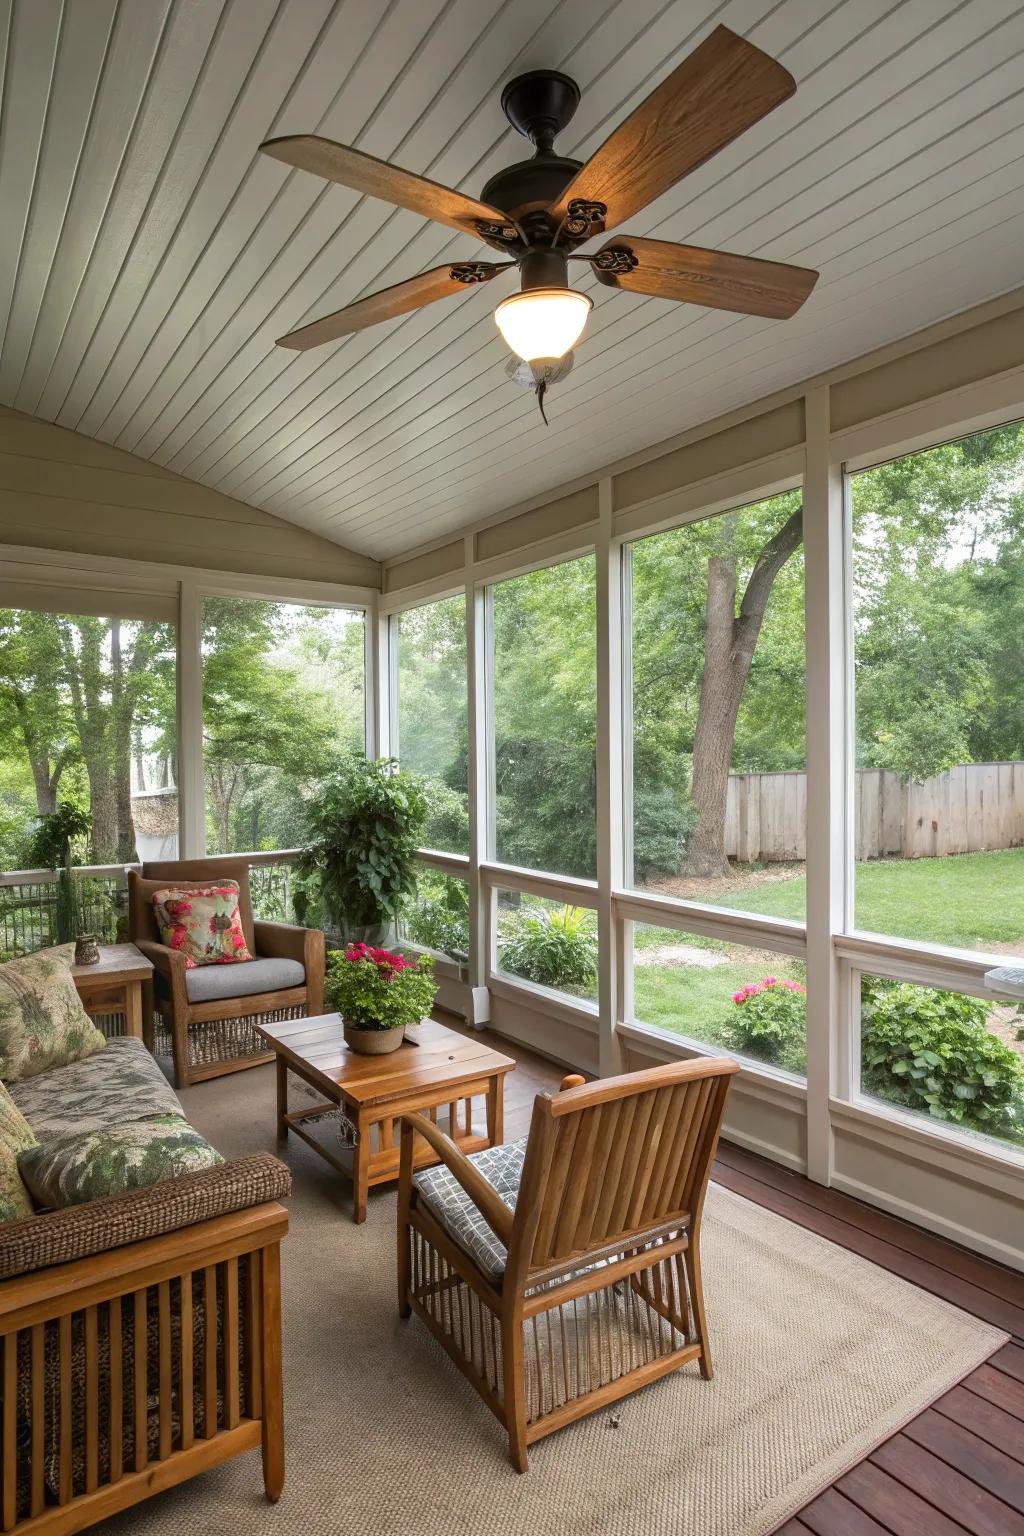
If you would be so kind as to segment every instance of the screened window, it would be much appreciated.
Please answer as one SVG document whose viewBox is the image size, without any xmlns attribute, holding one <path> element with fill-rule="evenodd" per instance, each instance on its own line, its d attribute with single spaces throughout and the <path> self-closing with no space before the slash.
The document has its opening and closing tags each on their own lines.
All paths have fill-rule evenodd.
<svg viewBox="0 0 1024 1536">
<path fill-rule="evenodd" d="M 494 763 L 497 858 L 504 862 L 562 874 L 593 877 L 596 870 L 596 669 L 595 560 L 591 556 L 538 570 L 493 587 Z"/>
<path fill-rule="evenodd" d="M 632 873 L 638 888 L 765 915 L 802 919 L 805 911 L 806 803 L 804 605 L 801 494 L 793 492 L 637 541 L 630 548 L 632 759 Z"/>
<path fill-rule="evenodd" d="M 508 890 L 498 890 L 497 895 L 497 956 L 499 969 L 509 975 L 593 1002 L 597 1000 L 597 913 L 586 907 Z"/>
<path fill-rule="evenodd" d="M 298 846 L 305 836 L 304 804 L 316 783 L 344 754 L 364 750 L 364 620 L 361 612 L 240 598 L 207 598 L 203 610 L 203 728 L 207 845 L 209 852 L 259 851 Z"/>
<path fill-rule="evenodd" d="M 752 946 L 646 924 L 634 924 L 634 1017 L 702 1045 L 735 1053 L 802 1075 L 806 1064 L 806 968 L 802 960 Z"/>
<path fill-rule="evenodd" d="M 175 626 L 169 623 L 0 608 L 0 856 L 4 869 L 51 868 L 62 862 L 61 841 L 67 831 L 74 863 L 106 864 L 177 856 Z"/>
<path fill-rule="evenodd" d="M 394 622 L 397 634 L 397 664 L 392 714 L 397 753 L 403 766 L 422 776 L 430 810 L 423 845 L 444 851 L 464 853 L 469 850 L 467 703 L 467 669 L 465 599 L 454 596 L 401 613 Z"/>
<path fill-rule="evenodd" d="M 1024 425 L 1016 424 L 903 457 L 851 477 L 853 621 L 855 684 L 855 921 L 858 928 L 958 948 L 1024 952 Z"/>
<path fill-rule="evenodd" d="M 400 923 L 400 936 L 410 942 L 462 962 L 468 959 L 470 944 L 469 902 L 467 882 L 427 867 L 418 869 L 416 893 L 406 903 Z"/>
<path fill-rule="evenodd" d="M 1024 1149 L 1024 1047 L 1021 1043 L 1023 1016 L 1020 1004 L 863 974 L 860 980 L 861 1087 L 869 1096 L 951 1128 L 995 1138 Z"/>
</svg>

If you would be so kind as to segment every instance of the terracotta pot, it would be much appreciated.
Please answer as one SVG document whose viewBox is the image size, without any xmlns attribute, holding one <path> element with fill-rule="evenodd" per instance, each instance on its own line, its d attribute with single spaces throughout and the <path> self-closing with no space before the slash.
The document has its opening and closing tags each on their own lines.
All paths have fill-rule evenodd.
<svg viewBox="0 0 1024 1536">
<path fill-rule="evenodd" d="M 357 1053 L 371 1055 L 390 1053 L 399 1048 L 404 1039 L 404 1026 L 386 1029 L 367 1029 L 345 1022 L 343 1027 L 344 1037 L 349 1048 Z"/>
</svg>

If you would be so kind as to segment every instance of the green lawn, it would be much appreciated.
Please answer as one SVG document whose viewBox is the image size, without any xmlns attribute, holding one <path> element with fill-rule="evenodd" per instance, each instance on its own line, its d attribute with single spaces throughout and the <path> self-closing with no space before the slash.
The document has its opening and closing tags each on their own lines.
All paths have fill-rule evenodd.
<svg viewBox="0 0 1024 1536">
<path fill-rule="evenodd" d="M 883 934 L 969 949 L 1018 943 L 1024 952 L 1024 848 L 1003 851 L 914 860 L 878 860 L 856 865 L 856 926 Z M 797 878 L 758 885 L 722 898 L 716 903 L 763 915 L 803 920 L 806 906 L 805 878 Z"/>
<path fill-rule="evenodd" d="M 635 930 L 637 961 L 634 973 L 635 1016 L 640 1020 L 709 1044 L 729 1047 L 729 1024 L 738 1010 L 732 995 L 748 982 L 764 980 L 768 976 L 805 982 L 804 963 L 789 957 L 639 924 Z M 688 962 L 683 956 L 653 960 L 652 949 L 668 950 L 682 945 L 703 953 L 718 952 L 722 962 L 711 968 Z"/>
<path fill-rule="evenodd" d="M 856 866 L 857 926 L 882 933 L 967 949 L 1019 942 L 1024 952 L 1024 849 L 934 859 L 874 861 Z M 731 995 L 745 983 L 770 975 L 804 981 L 804 965 L 787 957 L 667 929 L 636 925 L 635 1016 L 641 1020 L 713 1045 L 728 1045 L 728 1023 L 735 1010 Z M 804 920 L 806 880 L 801 876 L 731 892 L 714 903 L 762 915 Z M 644 953 L 681 944 L 693 950 L 721 953 L 722 963 L 709 969 L 677 956 L 645 965 Z"/>
</svg>

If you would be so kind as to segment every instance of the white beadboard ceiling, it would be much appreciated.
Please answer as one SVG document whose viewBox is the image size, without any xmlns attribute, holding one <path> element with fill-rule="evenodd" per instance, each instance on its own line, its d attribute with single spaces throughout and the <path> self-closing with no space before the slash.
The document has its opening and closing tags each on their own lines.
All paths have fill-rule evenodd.
<svg viewBox="0 0 1024 1536">
<path fill-rule="evenodd" d="M 121 447 L 380 559 L 409 549 L 1014 286 L 1024 277 L 1024 5 L 1008 0 L 273 0 L 0 0 L 0 315 L 6 318 L 0 362 L 2 402 Z M 630 231 L 820 267 L 821 282 L 796 320 L 774 323 L 619 293 L 582 278 L 596 305 L 571 378 L 551 392 L 546 430 L 530 395 L 509 384 L 492 311 L 512 277 L 304 355 L 275 349 L 275 336 L 439 262 L 491 254 L 470 239 L 256 154 L 266 136 L 314 130 L 476 195 L 492 172 L 529 151 L 499 113 L 502 82 L 525 69 L 556 66 L 579 80 L 584 100 L 557 148 L 582 159 L 720 21 L 778 57 L 798 79 L 796 96 L 629 223 Z"/>
</svg>

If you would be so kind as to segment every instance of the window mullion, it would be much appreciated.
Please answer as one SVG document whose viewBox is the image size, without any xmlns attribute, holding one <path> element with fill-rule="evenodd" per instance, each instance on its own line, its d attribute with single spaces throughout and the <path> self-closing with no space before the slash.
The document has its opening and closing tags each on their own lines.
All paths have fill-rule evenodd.
<svg viewBox="0 0 1024 1536">
<path fill-rule="evenodd" d="M 829 1101 L 837 1079 L 838 1021 L 843 1002 L 839 965 L 833 951 L 832 936 L 844 923 L 847 835 L 846 831 L 845 610 L 844 538 L 841 466 L 831 461 L 828 387 L 818 386 L 805 396 L 807 453 L 803 503 L 803 532 L 805 555 L 807 787 L 806 921 L 807 925 L 807 1171 L 812 1180 L 829 1185 L 832 1176 L 833 1146 Z"/>
</svg>

